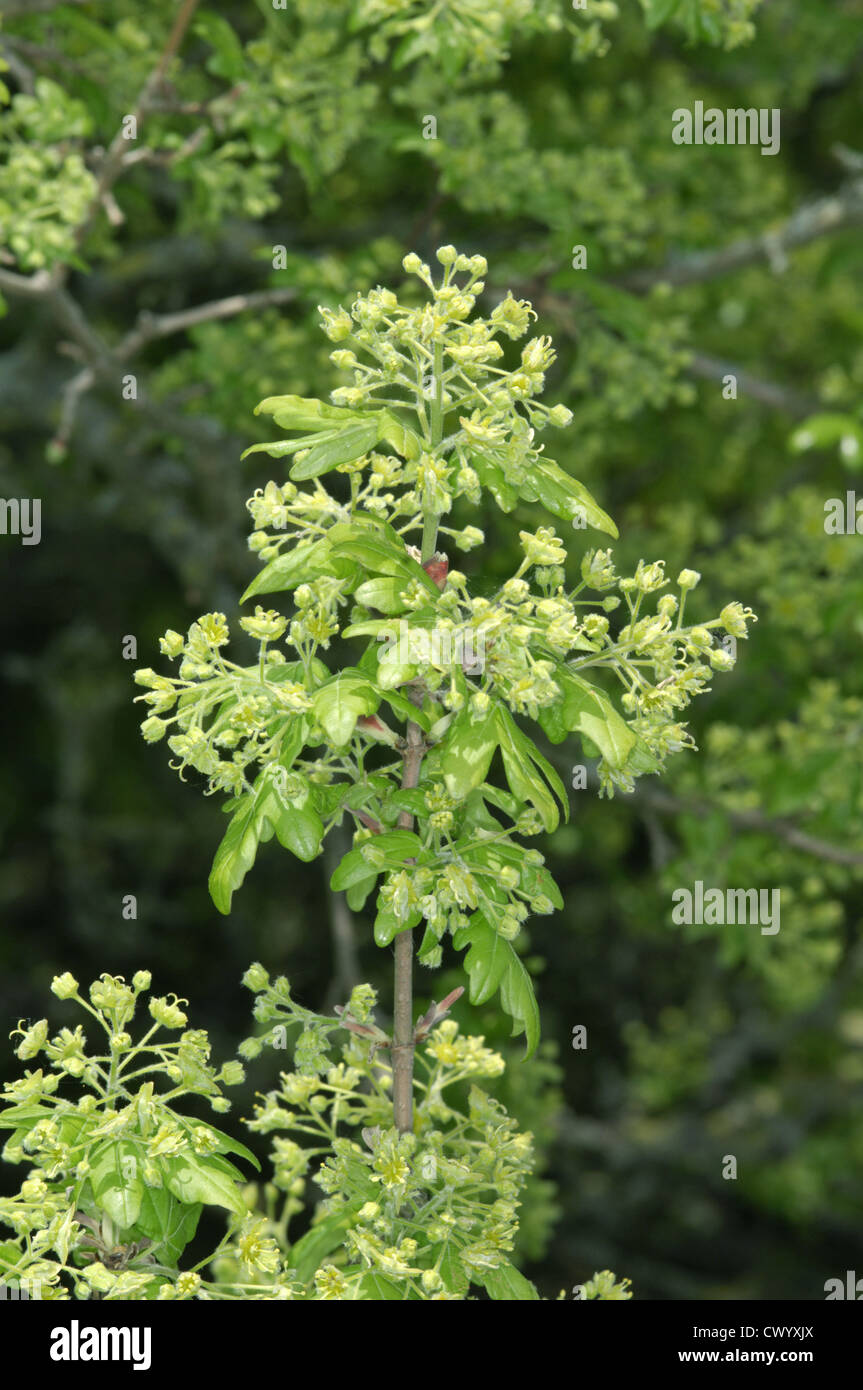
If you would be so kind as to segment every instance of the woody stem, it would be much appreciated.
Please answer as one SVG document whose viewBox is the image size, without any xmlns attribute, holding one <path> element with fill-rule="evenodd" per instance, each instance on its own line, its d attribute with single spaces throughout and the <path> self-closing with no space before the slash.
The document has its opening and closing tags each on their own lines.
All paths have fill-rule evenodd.
<svg viewBox="0 0 863 1390">
<path fill-rule="evenodd" d="M 413 1127 L 413 1069 L 414 1043 L 412 978 L 413 964 L 413 930 L 404 930 L 394 938 L 394 1021 L 392 1054 L 394 1123 L 400 1132 L 411 1131 Z M 408 721 L 403 766 L 402 789 L 414 789 L 418 784 L 424 749 L 422 730 L 414 721 Z M 437 449 L 443 437 L 443 343 L 438 341 L 434 348 L 434 394 L 431 412 L 431 449 Z M 431 508 L 425 508 L 421 557 L 424 564 L 433 557 L 436 548 L 439 517 Z M 413 829 L 413 815 L 404 810 L 399 817 L 398 824 L 401 829 Z M 414 703 L 421 704 L 422 694 L 410 693 Z"/>
</svg>

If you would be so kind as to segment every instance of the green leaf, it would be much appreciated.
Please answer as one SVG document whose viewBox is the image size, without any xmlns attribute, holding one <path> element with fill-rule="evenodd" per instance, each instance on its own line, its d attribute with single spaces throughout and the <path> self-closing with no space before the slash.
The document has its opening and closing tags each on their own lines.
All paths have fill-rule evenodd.
<svg viewBox="0 0 863 1390">
<path fill-rule="evenodd" d="M 428 590 L 430 597 L 439 599 L 439 591 L 433 581 L 420 564 L 408 554 L 404 543 L 390 527 L 371 527 L 345 523 L 332 527 L 327 535 L 335 554 L 348 556 L 362 564 L 370 573 L 386 575 L 403 580 L 403 584 L 412 579 L 416 580 Z"/>
<path fill-rule="evenodd" d="M 275 458 L 285 457 L 306 448 L 312 448 L 330 441 L 340 438 L 343 432 L 343 428 L 335 428 L 311 435 L 299 436 L 293 439 L 258 443 L 247 448 L 241 456 L 241 460 L 257 452 L 264 452 Z"/>
<path fill-rule="evenodd" d="M 416 678 L 419 668 L 415 663 L 405 663 L 398 660 L 398 652 L 397 648 L 381 659 L 378 668 L 377 682 L 383 695 L 388 691 L 410 682 Z"/>
<path fill-rule="evenodd" d="M 334 891 L 344 891 L 369 881 L 373 885 L 382 869 L 373 868 L 361 853 L 359 847 L 350 850 L 344 855 L 331 876 L 330 885 Z"/>
<path fill-rule="evenodd" d="M 480 1273 L 473 1273 L 473 1280 L 484 1287 L 493 1301 L 539 1301 L 539 1295 L 534 1285 L 511 1264 L 506 1262 L 497 1268 Z"/>
<path fill-rule="evenodd" d="M 680 4 L 680 0 L 641 0 L 646 13 L 646 21 L 649 29 L 656 29 L 673 16 Z"/>
<path fill-rule="evenodd" d="M 479 477 L 482 487 L 489 491 L 500 509 L 506 513 L 511 512 L 517 503 L 519 494 L 515 485 L 508 481 L 502 464 L 487 454 L 470 453 L 470 462 Z"/>
<path fill-rule="evenodd" d="M 0 1114 L 0 1129 L 20 1129 L 28 1132 L 38 1121 L 51 1117 L 54 1112 L 50 1107 L 29 1103 L 23 1103 L 5 1108 Z"/>
<path fill-rule="evenodd" d="M 863 463 L 863 428 L 853 416 L 846 414 L 823 412 L 809 417 L 791 434 L 790 445 L 793 452 L 804 452 L 814 448 L 820 450 L 839 446 L 841 455 L 848 468 L 859 468 Z"/>
<path fill-rule="evenodd" d="M 411 430 L 390 410 L 384 408 L 376 417 L 378 428 L 378 438 L 380 442 L 387 443 L 404 458 L 410 461 L 418 460 L 422 451 L 422 445 L 418 436 Z"/>
<path fill-rule="evenodd" d="M 234 813 L 215 855 L 208 882 L 211 898 L 218 911 L 227 916 L 231 910 L 232 895 L 241 885 L 255 861 L 260 837 L 259 814 L 255 794 L 246 794 L 241 800 L 238 808 Z"/>
<path fill-rule="evenodd" d="M 464 964 L 469 976 L 470 988 L 470 1001 L 477 1005 L 485 1004 L 496 994 L 509 967 L 509 957 L 512 950 L 512 945 L 478 918 L 474 918 L 468 927 L 460 929 L 454 938 L 456 948 L 460 949 L 469 944 L 469 948 Z"/>
<path fill-rule="evenodd" d="M 280 844 L 303 862 L 308 862 L 315 858 L 320 851 L 324 833 L 324 824 L 317 812 L 310 807 L 304 807 L 280 805 L 273 819 L 276 836 Z"/>
<path fill-rule="evenodd" d="M 577 731 L 591 739 L 607 762 L 616 768 L 623 768 L 636 746 L 636 735 L 621 716 L 605 693 L 563 666 L 558 666 L 553 677 L 562 691 L 562 700 L 540 711 L 539 722 L 553 743 L 561 742 L 568 732 Z"/>
<path fill-rule="evenodd" d="M 445 1287 L 450 1292 L 454 1293 L 461 1298 L 466 1298 L 469 1288 L 469 1279 L 460 1260 L 458 1249 L 451 1238 L 445 1245 L 438 1268 Z M 438 1246 L 433 1252 L 436 1259 Z"/>
<path fill-rule="evenodd" d="M 513 1033 L 525 1032 L 526 1058 L 533 1054 L 538 1044 L 540 1035 L 539 1012 L 530 976 L 511 943 L 499 935 L 480 913 L 475 913 L 467 926 L 458 930 L 453 938 L 457 950 L 469 948 L 465 959 L 470 985 L 469 996 L 472 1003 L 486 1002 L 499 989 L 503 1007 L 513 1020 Z"/>
<path fill-rule="evenodd" d="M 373 420 L 350 425 L 333 438 L 327 438 L 313 447 L 305 458 L 294 464 L 290 471 L 291 480 L 298 481 L 313 479 L 340 465 L 354 461 L 367 453 L 377 441 L 377 427 Z"/>
<path fill-rule="evenodd" d="M 278 759 L 279 765 L 289 771 L 298 755 L 305 745 L 309 731 L 309 721 L 301 715 L 290 720 L 288 726 L 283 735 L 279 748 Z"/>
<path fill-rule="evenodd" d="M 545 829 L 550 832 L 557 828 L 559 816 L 554 799 L 536 768 L 540 766 L 548 779 L 550 771 L 560 787 L 554 787 L 566 806 L 562 784 L 541 754 L 517 727 L 508 711 L 499 705 L 496 709 L 496 725 L 508 783 L 513 793 L 523 801 L 534 806 L 541 818 Z"/>
<path fill-rule="evenodd" d="M 375 609 L 387 615 L 396 615 L 406 612 L 407 604 L 402 595 L 406 586 L 404 581 L 390 577 L 376 577 L 360 584 L 355 592 L 355 596 L 358 602 L 369 608 Z"/>
<path fill-rule="evenodd" d="M 145 1186 L 138 1218 L 135 1224 L 136 1229 L 154 1241 L 164 1239 L 170 1228 L 172 1211 L 177 1205 L 176 1200 L 165 1187 L 157 1187 Z"/>
<path fill-rule="evenodd" d="M 485 801 L 489 802 L 508 816 L 512 821 L 516 820 L 522 808 L 518 799 L 509 792 L 486 783 L 478 795 Z"/>
<path fill-rule="evenodd" d="M 408 812 L 414 816 L 427 816 L 428 810 L 424 791 L 417 789 L 400 789 L 392 793 L 388 800 L 388 809 L 393 812 Z"/>
<path fill-rule="evenodd" d="M 447 791 L 455 800 L 461 801 L 474 789 L 484 782 L 500 737 L 496 706 L 491 705 L 487 714 L 477 719 L 472 717 L 469 706 L 465 704 L 449 728 L 438 750 L 440 763 Z"/>
<path fill-rule="evenodd" d="M 552 460 L 541 457 L 531 465 L 523 483 L 519 485 L 519 495 L 526 500 L 540 503 L 555 516 L 571 522 L 575 517 L 583 517 L 589 526 L 618 539 L 618 530 L 612 519 L 599 506 L 584 485 L 572 478 Z"/>
<path fill-rule="evenodd" d="M 358 412 L 325 403 L 315 398 L 303 398 L 291 395 L 264 398 L 256 407 L 254 413 L 272 415 L 281 428 L 318 431 L 329 429 L 334 425 L 345 425 L 362 417 Z"/>
<path fill-rule="evenodd" d="M 388 704 L 393 711 L 404 719 L 413 721 L 427 733 L 430 729 L 432 720 L 429 714 L 418 707 L 406 696 L 395 690 L 386 690 L 382 692 L 382 700 Z"/>
<path fill-rule="evenodd" d="M 422 851 L 422 842 L 416 833 L 401 829 L 384 832 L 364 842 L 360 852 L 365 851 L 364 858 L 373 867 L 379 866 L 389 870 L 397 870 L 403 867 L 407 860 L 416 858 Z"/>
<path fill-rule="evenodd" d="M 186 1153 L 180 1156 L 162 1157 L 161 1164 L 166 1174 L 166 1186 L 184 1204 L 200 1203 L 225 1207 L 239 1215 L 244 1215 L 246 1210 L 237 1181 L 225 1171 L 220 1161 L 214 1157 L 200 1156 Z"/>
<path fill-rule="evenodd" d="M 358 912 L 362 910 L 376 883 L 377 875 L 373 875 L 354 884 L 346 891 L 346 897 L 349 908 L 354 912 Z"/>
<path fill-rule="evenodd" d="M 315 715 L 334 745 L 341 748 L 350 740 L 359 717 L 373 714 L 380 704 L 381 696 L 368 679 L 359 672 L 344 671 L 331 678 L 315 691 L 312 702 Z"/>
<path fill-rule="evenodd" d="M 201 1203 L 185 1205 L 176 1198 L 165 1187 L 157 1188 L 145 1187 L 139 1217 L 131 1233 L 136 1239 L 143 1235 L 153 1242 L 150 1251 L 160 1262 L 175 1267 L 185 1248 L 194 1237 L 202 1209 Z"/>
<path fill-rule="evenodd" d="M 330 545 L 325 539 L 301 544 L 275 557 L 256 575 L 243 594 L 240 601 L 245 602 L 254 595 L 289 590 L 311 581 L 328 571 L 330 556 Z"/>
<path fill-rule="evenodd" d="M 374 924 L 374 935 L 376 944 L 380 947 L 387 947 L 397 934 L 417 927 L 422 919 L 422 911 L 418 908 L 411 911 L 406 920 L 400 920 L 391 910 L 379 906 Z"/>
<path fill-rule="evenodd" d="M 221 77 L 230 79 L 232 83 L 237 81 L 246 71 L 245 51 L 232 26 L 225 18 L 216 14 L 204 12 L 197 17 L 193 26 L 194 32 L 202 36 L 215 52 L 207 61 L 208 70 Z"/>
<path fill-rule="evenodd" d="M 375 1271 L 367 1271 L 360 1282 L 364 1300 L 375 1301 L 406 1301 L 410 1299 L 409 1286 L 404 1282 L 399 1282 L 387 1276 Z"/>
<path fill-rule="evenodd" d="M 133 1226 L 138 1219 L 144 1192 L 144 1185 L 140 1170 L 145 1158 L 140 1146 L 127 1140 L 112 1140 L 91 1161 L 90 1180 L 96 1202 L 110 1217 L 115 1224 L 123 1228 Z"/>
<path fill-rule="evenodd" d="M 350 1214 L 340 1212 L 326 1217 L 314 1226 L 291 1247 L 289 1263 L 291 1268 L 295 1271 L 298 1282 L 305 1284 L 309 1282 L 323 1259 L 343 1244 L 345 1235 L 351 1223 L 352 1218 Z"/>
</svg>

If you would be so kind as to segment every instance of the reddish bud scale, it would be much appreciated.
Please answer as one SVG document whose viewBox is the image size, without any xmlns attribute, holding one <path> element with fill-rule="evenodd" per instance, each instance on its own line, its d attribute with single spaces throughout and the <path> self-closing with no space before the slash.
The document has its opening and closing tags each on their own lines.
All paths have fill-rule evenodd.
<svg viewBox="0 0 863 1390">
<path fill-rule="evenodd" d="M 423 564 L 423 568 L 433 581 L 438 589 L 442 590 L 445 586 L 448 572 L 448 558 L 438 553 Z"/>
</svg>

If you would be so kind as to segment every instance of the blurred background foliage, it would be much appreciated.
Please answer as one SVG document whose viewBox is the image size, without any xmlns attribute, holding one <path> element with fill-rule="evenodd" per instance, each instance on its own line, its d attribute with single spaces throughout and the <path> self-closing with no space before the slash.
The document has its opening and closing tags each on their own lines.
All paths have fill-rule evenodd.
<svg viewBox="0 0 863 1390">
<path fill-rule="evenodd" d="M 543 848 L 566 896 L 566 911 L 534 925 L 528 959 L 536 975 L 546 1037 L 540 1057 L 522 1065 L 495 1010 L 456 1009 L 461 1024 L 505 1049 L 511 1063 L 499 1094 L 539 1136 L 545 1166 L 526 1204 L 523 1255 L 546 1298 L 606 1267 L 631 1277 L 639 1298 L 822 1298 L 825 1279 L 863 1268 L 863 988 L 860 945 L 863 538 L 824 534 L 824 502 L 862 484 L 863 248 L 863 2 L 792 0 L 533 0 L 301 0 L 271 1 L 1 0 L 0 44 L 7 96 L 0 110 L 0 494 L 42 498 L 41 544 L 0 536 L 3 587 L 0 1004 L 3 1031 L 44 1013 L 51 974 L 154 971 L 154 987 L 188 996 L 221 1061 L 249 1030 L 241 973 L 253 957 L 290 976 L 296 997 L 313 1007 L 344 998 L 355 978 L 370 978 L 389 1000 L 390 959 L 327 890 L 324 864 L 301 865 L 270 845 L 225 920 L 207 898 L 206 875 L 221 829 L 219 811 L 140 740 L 130 672 L 153 659 L 159 635 L 215 608 L 231 614 L 254 569 L 243 502 L 279 466 L 238 457 L 265 429 L 251 411 L 269 393 L 323 394 L 337 383 L 315 310 L 399 278 L 401 255 L 449 242 L 489 257 L 488 302 L 511 288 L 532 300 L 559 353 L 548 393 L 576 412 L 557 454 L 620 524 L 619 568 L 658 558 L 703 572 L 692 615 L 739 598 L 761 617 L 734 673 L 693 711 L 699 753 L 681 755 L 665 782 L 645 778 L 634 795 L 599 802 L 594 785 L 572 793 L 573 821 Z M 671 925 L 671 892 L 698 879 L 717 886 L 781 888 L 781 932 Z M 781 108 L 781 152 L 672 144 L 671 112 L 692 105 Z M 487 545 L 458 564 L 490 588 L 513 568 L 517 530 L 546 520 L 525 504 L 511 517 L 465 505 L 462 520 L 484 527 Z M 236 1120 L 275 1079 L 277 1057 L 255 1064 Z M 566 781 L 583 756 L 576 744 L 552 750 Z M 137 139 L 117 138 L 127 116 L 137 116 Z M 435 996 L 461 981 L 454 960 Z M 737 1157 L 737 1180 L 722 1178 L 725 1155 Z M 577 1025 L 587 1027 L 587 1049 L 570 1045 Z"/>
</svg>

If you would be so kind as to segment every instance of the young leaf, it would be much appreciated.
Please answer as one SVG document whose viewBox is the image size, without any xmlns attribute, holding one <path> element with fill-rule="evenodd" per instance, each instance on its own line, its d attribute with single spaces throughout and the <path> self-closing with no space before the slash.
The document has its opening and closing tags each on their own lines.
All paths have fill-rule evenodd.
<svg viewBox="0 0 863 1390">
<path fill-rule="evenodd" d="M 245 794 L 233 815 L 215 855 L 208 882 L 211 897 L 218 911 L 224 915 L 230 914 L 233 892 L 239 888 L 255 861 L 260 836 L 258 811 L 255 794 Z"/>
<path fill-rule="evenodd" d="M 373 885 L 382 868 L 372 867 L 362 854 L 358 847 L 350 850 L 344 855 L 331 876 L 330 885 L 334 891 L 345 891 L 358 885 L 364 884 L 368 879 Z"/>
<path fill-rule="evenodd" d="M 635 747 L 636 737 L 605 693 L 576 674 L 561 666 L 555 672 L 555 680 L 562 692 L 562 701 L 548 708 L 549 714 L 540 709 L 539 722 L 553 742 L 561 742 L 560 730 L 580 732 L 592 740 L 608 763 L 616 768 L 622 768 Z"/>
<path fill-rule="evenodd" d="M 534 765 L 546 764 L 543 769 L 547 777 L 549 766 L 527 738 L 518 729 L 508 711 L 502 706 L 498 706 L 495 711 L 497 729 L 507 780 L 512 791 L 519 799 L 532 805 L 538 812 L 547 831 L 555 830 L 559 821 L 557 808 L 545 782 Z M 559 794 L 563 792 L 562 783 Z"/>
<path fill-rule="evenodd" d="M 144 1158 L 140 1145 L 127 1140 L 112 1140 L 92 1158 L 89 1176 L 96 1201 L 116 1225 L 126 1228 L 134 1225 L 138 1219 L 144 1191 L 144 1183 L 141 1174 Z"/>
<path fill-rule="evenodd" d="M 354 461 L 367 453 L 377 441 L 377 428 L 374 421 L 370 420 L 348 426 L 335 437 L 327 438 L 313 447 L 305 458 L 295 463 L 290 471 L 291 480 L 298 481 L 313 479 L 340 465 Z"/>
<path fill-rule="evenodd" d="M 355 592 L 357 601 L 367 607 L 388 615 L 397 615 L 405 612 L 407 605 L 402 595 L 406 586 L 404 581 L 391 577 L 380 576 L 366 581 L 360 584 Z"/>
<path fill-rule="evenodd" d="M 459 929 L 452 938 L 457 949 L 469 948 L 464 962 L 470 981 L 470 1000 L 474 1003 L 487 1002 L 499 988 L 503 1008 L 514 1021 L 513 1034 L 524 1031 L 528 1058 L 535 1051 L 540 1036 L 539 1013 L 529 974 L 511 944 L 498 934 L 480 913 L 475 913 L 466 927 Z"/>
<path fill-rule="evenodd" d="M 311 807 L 279 806 L 272 818 L 277 838 L 280 844 L 303 862 L 308 862 L 315 858 L 320 851 L 324 833 L 324 825 L 319 815 Z M 272 799 L 269 804 L 272 808 Z"/>
<path fill-rule="evenodd" d="M 359 717 L 372 714 L 378 709 L 381 697 L 369 680 L 360 673 L 347 670 L 338 674 L 317 689 L 312 700 L 313 710 L 318 720 L 336 747 L 342 747 L 350 740 Z"/>
<path fill-rule="evenodd" d="M 474 1274 L 473 1279 L 485 1288 L 492 1300 L 501 1301 L 539 1301 L 539 1295 L 534 1285 L 511 1264 L 506 1261 L 495 1269 Z"/>
<path fill-rule="evenodd" d="M 310 1280 L 324 1258 L 342 1244 L 351 1221 L 351 1216 L 341 1211 L 325 1218 L 315 1225 L 292 1246 L 290 1252 L 290 1264 L 295 1273 L 298 1282 L 305 1284 Z"/>
<path fill-rule="evenodd" d="M 257 452 L 264 452 L 275 458 L 281 458 L 297 452 L 302 449 L 308 449 L 340 437 L 343 432 L 342 428 L 335 428 L 311 435 L 299 436 L 293 439 L 258 443 L 247 448 L 241 456 L 241 460 Z"/>
<path fill-rule="evenodd" d="M 401 920 L 390 909 L 379 906 L 374 925 L 374 935 L 376 944 L 381 947 L 388 946 L 398 933 L 415 928 L 422 919 L 422 913 L 419 908 L 411 910 L 406 920 Z"/>
<path fill-rule="evenodd" d="M 301 544 L 275 557 L 258 573 L 243 593 L 241 603 L 257 594 L 276 592 L 292 589 L 309 582 L 327 572 L 330 555 L 330 547 L 327 540 L 320 540 Z"/>
<path fill-rule="evenodd" d="M 495 706 L 491 706 L 488 712 L 479 718 L 473 718 L 471 710 L 465 705 L 450 726 L 439 748 L 439 760 L 447 791 L 451 797 L 459 801 L 484 782 L 500 737 Z"/>
<path fill-rule="evenodd" d="M 498 462 L 490 454 L 472 453 L 469 460 L 477 474 L 483 487 L 489 491 L 500 509 L 506 513 L 511 512 L 517 503 L 519 494 L 516 486 L 507 480 L 503 464 Z"/>
<path fill-rule="evenodd" d="M 519 495 L 526 500 L 540 503 L 555 516 L 570 522 L 577 516 L 583 517 L 588 525 L 616 539 L 619 533 L 614 522 L 599 506 L 584 485 L 572 478 L 552 460 L 541 457 L 531 465 L 523 483 L 519 485 Z"/>
<path fill-rule="evenodd" d="M 379 442 L 388 443 L 396 452 L 409 461 L 418 461 L 422 451 L 422 445 L 418 436 L 398 419 L 392 411 L 384 408 L 377 416 Z"/>
<path fill-rule="evenodd" d="M 237 1180 L 230 1176 L 215 1157 L 207 1157 L 186 1153 L 179 1156 L 163 1156 L 160 1162 L 166 1173 L 166 1186 L 183 1204 L 200 1203 L 225 1207 L 239 1215 L 245 1215 L 246 1209 Z"/>
<path fill-rule="evenodd" d="M 281 428 L 315 431 L 330 429 L 335 425 L 344 425 L 361 418 L 357 412 L 325 403 L 315 398 L 303 398 L 291 395 L 264 398 L 255 408 L 254 413 L 272 415 Z"/>
</svg>

